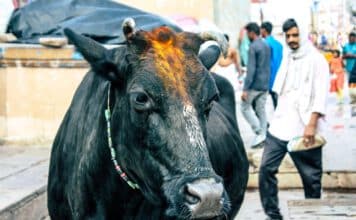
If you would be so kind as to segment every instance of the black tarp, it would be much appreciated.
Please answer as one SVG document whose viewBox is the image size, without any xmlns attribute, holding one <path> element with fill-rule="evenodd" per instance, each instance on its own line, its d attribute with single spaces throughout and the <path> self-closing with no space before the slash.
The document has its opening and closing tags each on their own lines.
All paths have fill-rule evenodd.
<svg viewBox="0 0 356 220">
<path fill-rule="evenodd" d="M 124 39 L 121 26 L 124 19 L 131 16 L 135 21 L 137 29 L 150 30 L 159 26 L 166 25 L 177 31 L 182 31 L 179 27 L 162 17 L 119 3 L 107 0 L 37 0 L 13 12 L 7 28 L 7 33 L 13 33 L 18 39 L 15 43 L 27 43 L 38 44 L 39 37 L 56 37 L 63 36 L 63 29 L 67 27 L 73 29 L 78 33 L 83 34 L 96 40 L 101 43 L 108 44 L 117 44 L 122 43 Z"/>
</svg>

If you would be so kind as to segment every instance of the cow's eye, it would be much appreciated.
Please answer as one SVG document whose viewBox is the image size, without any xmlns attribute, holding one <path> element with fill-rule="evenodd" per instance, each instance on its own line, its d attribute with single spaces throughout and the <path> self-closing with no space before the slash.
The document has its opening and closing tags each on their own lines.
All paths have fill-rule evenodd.
<svg viewBox="0 0 356 220">
<path fill-rule="evenodd" d="M 148 96 L 144 93 L 139 93 L 136 95 L 135 102 L 138 104 L 145 104 L 148 100 Z"/>
<path fill-rule="evenodd" d="M 139 111 L 143 111 L 147 110 L 152 107 L 151 102 L 149 96 L 144 92 L 133 92 L 135 93 L 131 93 L 131 98 L 130 96 L 131 102 L 132 104 L 135 109 Z"/>
</svg>

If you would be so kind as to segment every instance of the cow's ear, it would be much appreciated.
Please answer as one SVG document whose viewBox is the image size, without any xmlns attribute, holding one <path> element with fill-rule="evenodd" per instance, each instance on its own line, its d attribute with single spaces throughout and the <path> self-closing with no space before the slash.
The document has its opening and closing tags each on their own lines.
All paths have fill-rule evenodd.
<svg viewBox="0 0 356 220">
<path fill-rule="evenodd" d="M 108 50 L 100 44 L 93 40 L 89 38 L 82 35 L 76 33 L 69 28 L 65 28 L 64 31 L 65 34 L 71 43 L 73 43 L 77 49 L 89 63 L 94 71 L 99 74 L 100 74 L 106 78 L 111 81 L 115 81 L 119 80 L 120 75 L 117 66 L 114 61 L 114 59 L 112 55 L 112 51 Z"/>
<path fill-rule="evenodd" d="M 214 65 L 216 63 L 220 56 L 221 52 L 220 48 L 216 42 L 214 42 L 208 41 L 201 46 L 201 49 L 198 56 L 202 63 L 206 68 L 206 69 L 210 70 Z"/>
</svg>

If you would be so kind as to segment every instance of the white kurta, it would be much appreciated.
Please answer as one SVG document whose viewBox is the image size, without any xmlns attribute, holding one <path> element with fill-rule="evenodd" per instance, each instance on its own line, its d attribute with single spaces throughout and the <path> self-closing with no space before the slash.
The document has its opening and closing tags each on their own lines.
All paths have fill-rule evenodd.
<svg viewBox="0 0 356 220">
<path fill-rule="evenodd" d="M 282 64 L 277 74 L 276 80 L 274 84 L 273 90 L 279 94 L 277 107 L 270 123 L 269 132 L 274 136 L 282 140 L 288 141 L 297 136 L 303 136 L 305 126 L 308 124 L 312 113 L 315 112 L 325 115 L 329 83 L 329 72 L 328 65 L 325 59 L 312 45 L 306 44 L 298 50 L 285 55 L 283 59 Z M 317 133 L 322 134 L 325 129 L 325 125 L 324 117 L 318 120 Z"/>
</svg>

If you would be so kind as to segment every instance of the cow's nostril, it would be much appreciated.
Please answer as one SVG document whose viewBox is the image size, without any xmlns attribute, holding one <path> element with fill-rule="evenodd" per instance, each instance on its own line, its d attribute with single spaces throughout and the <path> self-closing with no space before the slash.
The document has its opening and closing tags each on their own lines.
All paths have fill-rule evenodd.
<svg viewBox="0 0 356 220">
<path fill-rule="evenodd" d="M 212 178 L 207 179 L 201 179 L 193 182 L 186 185 L 185 196 L 186 202 L 191 212 L 193 218 L 209 218 L 214 217 L 220 215 L 223 207 L 224 200 L 223 195 L 224 189 L 222 183 L 218 183 Z"/>
<path fill-rule="evenodd" d="M 200 199 L 201 198 L 197 197 L 197 195 L 192 194 L 189 190 L 189 186 L 186 186 L 185 189 L 184 196 L 187 203 L 192 205 L 195 204 L 199 203 Z"/>
</svg>

